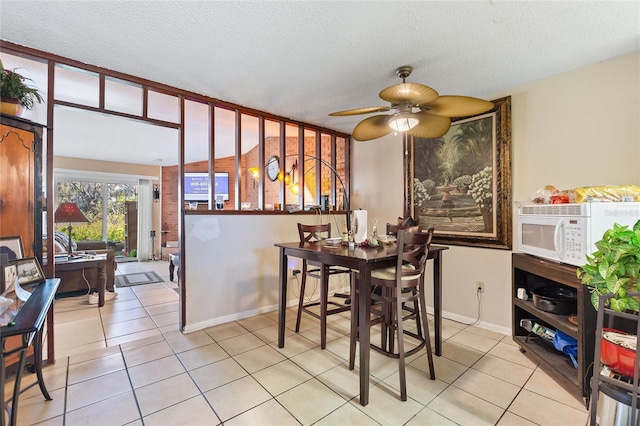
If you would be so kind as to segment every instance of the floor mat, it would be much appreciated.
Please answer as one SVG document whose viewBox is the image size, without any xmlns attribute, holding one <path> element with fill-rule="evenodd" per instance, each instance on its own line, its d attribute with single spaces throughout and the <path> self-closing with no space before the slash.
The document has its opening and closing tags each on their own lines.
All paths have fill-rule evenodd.
<svg viewBox="0 0 640 426">
<path fill-rule="evenodd" d="M 165 281 L 156 273 L 152 271 L 150 272 L 143 272 L 133 273 L 121 275 L 116 275 L 115 279 L 116 283 L 116 287 L 123 287 L 155 283 Z"/>
</svg>

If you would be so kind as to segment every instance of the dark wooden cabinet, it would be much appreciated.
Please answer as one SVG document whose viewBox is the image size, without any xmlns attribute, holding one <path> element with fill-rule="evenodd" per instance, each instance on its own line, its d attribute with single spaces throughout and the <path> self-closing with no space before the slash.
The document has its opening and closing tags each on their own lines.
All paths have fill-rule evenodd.
<svg viewBox="0 0 640 426">
<path fill-rule="evenodd" d="M 125 204 L 125 249 L 128 253 L 135 249 L 137 250 L 138 219 L 137 208 L 137 201 L 126 201 Z"/>
<path fill-rule="evenodd" d="M 24 257 L 36 257 L 42 264 L 42 219 L 43 203 L 42 180 L 42 148 L 43 126 L 17 117 L 0 114 L 0 237 L 21 236 L 24 249 Z"/>
<path fill-rule="evenodd" d="M 42 176 L 42 144 L 43 126 L 17 117 L 0 114 L 0 237 L 21 236 L 24 252 L 24 257 L 36 257 L 42 265 L 42 231 L 43 227 L 42 216 L 43 207 Z M 23 343 L 18 336 L 5 339 L 4 348 L 7 352 Z M 4 366 L 11 367 L 19 360 L 18 353 L 6 357 Z M 34 349 L 30 347 L 27 355 L 31 356 Z"/>
<path fill-rule="evenodd" d="M 575 266 L 557 263 L 522 253 L 513 253 L 512 258 L 512 320 L 512 337 L 527 357 L 540 365 L 542 369 L 574 396 L 588 404 L 589 394 L 589 381 L 591 377 L 594 354 L 596 319 L 596 312 L 590 301 L 590 294 L 577 277 Z M 531 290 L 541 286 L 550 287 L 571 287 L 577 290 L 577 326 L 568 320 L 568 316 L 549 313 L 536 308 L 531 299 Z M 529 319 L 553 330 L 559 330 L 576 339 L 578 345 L 577 370 L 568 356 L 556 349 L 552 343 L 534 335 L 521 326 L 521 320 Z M 522 300 L 517 297 L 518 288 L 525 288 L 530 300 Z"/>
</svg>

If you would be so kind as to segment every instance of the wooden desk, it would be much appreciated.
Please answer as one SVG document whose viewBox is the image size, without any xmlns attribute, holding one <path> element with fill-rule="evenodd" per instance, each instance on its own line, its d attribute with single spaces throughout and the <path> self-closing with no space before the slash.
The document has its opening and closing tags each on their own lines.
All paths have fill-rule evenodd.
<svg viewBox="0 0 640 426">
<path fill-rule="evenodd" d="M 105 295 L 107 278 L 106 269 L 106 254 L 100 254 L 89 257 L 83 257 L 61 260 L 58 258 L 55 259 L 55 271 L 65 272 L 70 271 L 95 268 L 98 270 L 99 287 L 98 285 L 99 302 L 97 306 L 102 307 L 105 302 Z"/>
<path fill-rule="evenodd" d="M 329 245 L 323 241 L 311 243 L 278 243 L 274 245 L 280 248 L 278 338 L 278 344 L 280 348 L 284 347 L 285 332 L 288 273 L 288 257 L 290 256 L 314 261 L 333 266 L 340 266 L 360 271 L 359 290 L 359 297 L 357 302 L 353 299 L 351 303 L 359 303 L 359 324 L 366 324 L 359 331 L 360 355 L 360 405 L 367 406 L 369 397 L 370 344 L 370 331 L 368 326 L 370 314 L 370 283 L 372 270 L 394 265 L 397 259 L 397 248 L 395 244 L 387 245 L 382 248 L 358 247 L 351 249 L 337 245 Z M 435 349 L 436 355 L 440 356 L 442 352 L 441 332 L 442 326 L 441 310 L 442 294 L 442 252 L 449 248 L 441 246 L 431 246 L 429 253 L 429 259 L 433 259 L 434 263 L 433 273 L 435 340 Z M 325 270 L 322 267 L 321 273 L 323 281 Z"/>
<path fill-rule="evenodd" d="M 43 395 L 48 400 L 52 400 L 45 386 L 42 374 L 42 327 L 54 300 L 56 291 L 60 283 L 60 279 L 54 278 L 46 281 L 34 287 L 24 286 L 28 290 L 33 292 L 14 317 L 12 325 L 0 327 L 0 346 L 2 350 L 0 354 L 0 403 L 2 407 L 0 419 L 0 425 L 5 426 L 5 409 L 9 415 L 9 426 L 16 425 L 19 395 L 37 383 Z M 4 392 L 5 384 L 5 357 L 18 352 L 20 357 L 10 405 L 6 403 Z M 25 364 L 27 348 L 33 343 L 34 347 L 34 359 L 37 381 L 22 390 L 20 384 Z M 5 351 L 5 339 L 11 336 L 21 336 L 22 345 Z"/>
</svg>

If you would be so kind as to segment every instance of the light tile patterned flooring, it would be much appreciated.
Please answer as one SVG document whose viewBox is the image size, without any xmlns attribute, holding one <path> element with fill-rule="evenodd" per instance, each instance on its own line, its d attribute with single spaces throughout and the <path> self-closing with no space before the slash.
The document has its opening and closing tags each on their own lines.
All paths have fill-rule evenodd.
<svg viewBox="0 0 640 426">
<path fill-rule="evenodd" d="M 358 370 L 348 370 L 348 314 L 329 316 L 328 343 L 326 351 L 319 348 L 319 328 L 316 320 L 305 317 L 299 334 L 294 333 L 295 310 L 289 309 L 285 347 L 277 348 L 277 311 L 185 334 L 178 331 L 178 298 L 174 283 L 168 282 L 168 262 L 120 263 L 117 274 L 154 270 L 167 282 L 118 289 L 118 297 L 101 308 L 88 304 L 86 296 L 56 300 L 55 308 L 56 364 L 44 368 L 45 383 L 54 400 L 45 401 L 36 385 L 20 397 L 18 421 L 19 425 L 286 425 L 311 424 L 324 425 L 485 425 L 585 425 L 588 417 L 586 408 L 522 355 L 510 337 L 480 328 L 445 320 L 443 328 L 443 357 L 435 357 L 436 381 L 428 380 L 426 356 L 422 351 L 408 360 L 407 376 L 409 400 L 403 403 L 399 400 L 397 361 L 372 352 L 370 404 L 362 408 L 358 396 Z M 32 373 L 24 378 L 23 385 L 34 381 Z"/>
</svg>

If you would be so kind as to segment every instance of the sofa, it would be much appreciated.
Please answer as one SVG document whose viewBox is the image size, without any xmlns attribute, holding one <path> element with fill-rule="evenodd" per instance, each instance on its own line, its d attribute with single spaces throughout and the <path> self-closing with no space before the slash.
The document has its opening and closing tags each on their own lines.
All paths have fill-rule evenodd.
<svg viewBox="0 0 640 426">
<path fill-rule="evenodd" d="M 98 291 L 98 273 L 97 269 L 88 269 L 84 270 L 64 271 L 56 271 L 56 276 L 62 280 L 56 294 Z M 107 290 L 114 291 L 115 273 L 117 269 L 117 263 L 115 259 L 115 251 L 111 248 L 107 248 L 107 242 L 103 241 L 72 241 L 72 254 L 88 254 L 95 255 L 106 254 L 106 284 Z M 66 234 L 56 231 L 55 235 L 54 246 L 55 255 L 68 253 L 68 238 Z M 43 242 L 43 246 L 46 251 L 46 235 Z"/>
</svg>

